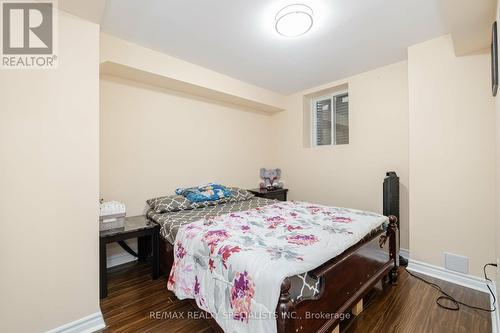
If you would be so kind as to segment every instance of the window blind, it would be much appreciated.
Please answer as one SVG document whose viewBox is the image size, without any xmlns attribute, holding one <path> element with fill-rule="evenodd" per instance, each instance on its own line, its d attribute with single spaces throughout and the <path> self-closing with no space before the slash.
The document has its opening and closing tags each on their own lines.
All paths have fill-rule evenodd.
<svg viewBox="0 0 500 333">
<path fill-rule="evenodd" d="M 349 98 L 347 93 L 335 96 L 335 145 L 345 144 L 349 144 L 349 120 L 348 116 L 349 102 L 348 100 Z"/>
<path fill-rule="evenodd" d="M 343 92 L 341 93 L 334 94 L 327 96 L 321 97 L 314 99 L 311 107 L 314 111 L 314 121 L 313 125 L 314 131 L 312 141 L 315 146 L 336 145 L 349 144 L 349 96 L 348 92 Z"/>
<path fill-rule="evenodd" d="M 332 145 L 332 101 L 329 97 L 328 99 L 317 100 L 316 103 L 316 145 L 320 146 L 323 145 Z"/>
</svg>

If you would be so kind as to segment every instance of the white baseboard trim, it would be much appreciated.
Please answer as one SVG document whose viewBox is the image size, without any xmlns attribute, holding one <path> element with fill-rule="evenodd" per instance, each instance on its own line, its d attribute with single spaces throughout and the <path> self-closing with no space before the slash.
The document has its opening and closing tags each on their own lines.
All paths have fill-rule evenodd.
<svg viewBox="0 0 500 333">
<path fill-rule="evenodd" d="M 92 333 L 102 329 L 106 327 L 101 311 L 95 313 L 77 320 L 48 331 L 45 333 Z"/>
<path fill-rule="evenodd" d="M 125 252 L 117 254 L 115 254 L 107 257 L 107 266 L 108 268 L 137 260 L 137 258 Z"/>
<path fill-rule="evenodd" d="M 492 286 L 492 291 L 493 291 L 497 300 L 496 309 L 495 311 L 491 313 L 491 315 L 492 333 L 500 333 L 500 316 L 498 306 L 498 295 L 497 288 L 495 283 L 494 282 Z M 490 294 L 490 302 L 492 306 L 493 304 L 493 298 Z"/>
<path fill-rule="evenodd" d="M 476 290 L 484 292 L 489 293 L 489 291 L 486 285 L 486 280 L 482 278 L 477 277 L 452 271 L 441 267 L 410 259 L 409 264 L 407 268 L 409 271 L 422 274 L 453 283 L 459 285 Z"/>
<path fill-rule="evenodd" d="M 408 260 L 410 256 L 409 251 L 408 249 L 400 248 L 399 250 L 399 254 L 403 257 Z"/>
<path fill-rule="evenodd" d="M 407 269 L 412 272 L 433 277 L 442 280 L 446 281 L 472 289 L 488 293 L 490 300 L 490 306 L 494 306 L 492 297 L 487 286 L 488 284 L 497 298 L 496 310 L 491 314 L 492 333 L 500 333 L 500 316 L 498 306 L 498 296 L 496 285 L 494 282 L 490 283 L 484 279 L 470 275 L 452 271 L 441 267 L 410 259 Z"/>
</svg>

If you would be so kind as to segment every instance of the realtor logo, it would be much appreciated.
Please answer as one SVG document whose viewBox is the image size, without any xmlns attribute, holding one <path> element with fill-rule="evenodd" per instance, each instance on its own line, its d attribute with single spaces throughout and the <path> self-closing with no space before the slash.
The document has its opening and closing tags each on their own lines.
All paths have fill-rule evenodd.
<svg viewBox="0 0 500 333">
<path fill-rule="evenodd" d="M 43 2 L 35 1 L 2 1 L 2 57 L 1 68 L 55 68 L 57 57 L 54 52 L 55 30 L 55 14 L 53 1 Z"/>
</svg>

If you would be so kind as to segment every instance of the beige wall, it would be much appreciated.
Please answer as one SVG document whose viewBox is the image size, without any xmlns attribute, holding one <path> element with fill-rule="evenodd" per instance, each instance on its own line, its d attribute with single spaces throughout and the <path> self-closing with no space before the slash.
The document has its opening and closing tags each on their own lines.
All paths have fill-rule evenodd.
<svg viewBox="0 0 500 333">
<path fill-rule="evenodd" d="M 282 167 L 285 184 L 290 190 L 290 198 L 293 199 L 382 212 L 382 183 L 386 171 L 395 170 L 401 178 L 401 247 L 408 248 L 408 109 L 407 62 L 400 62 L 339 81 L 289 96 L 286 111 L 273 116 L 274 132 L 274 164 Z M 311 148 L 304 144 L 304 129 L 309 127 L 309 117 L 304 117 L 303 96 L 345 83 L 349 88 L 350 143 L 346 145 Z"/>
<path fill-rule="evenodd" d="M 98 205 L 99 163 L 98 100 L 99 26 L 60 12 L 59 17 L 59 67 L 53 70 L 0 70 L 0 77 L 0 245 L 1 280 L 0 287 L 0 332 L 43 332 L 100 311 L 98 287 Z"/>
<path fill-rule="evenodd" d="M 59 67 L 55 70 L 0 71 L 0 214 L 1 234 L 0 332 L 39 332 L 51 329 L 99 311 L 98 286 L 98 197 L 126 202 L 129 215 L 141 214 L 147 198 L 170 193 L 178 186 L 214 181 L 245 187 L 254 187 L 258 182 L 258 168 L 281 166 L 290 198 L 382 212 L 382 180 L 386 170 L 395 170 L 401 177 L 402 248 L 410 247 L 412 259 L 442 266 L 444 250 L 467 256 L 471 259 L 471 273 L 479 275 L 482 264 L 494 260 L 495 229 L 494 216 L 494 145 L 495 125 L 493 100 L 490 95 L 489 54 L 455 58 L 450 37 L 445 36 L 409 48 L 409 60 L 285 97 L 183 64 L 171 76 L 184 71 L 197 83 L 275 105 L 286 103 L 286 111 L 272 116 L 111 77 L 101 78 L 100 123 L 101 142 L 100 171 L 102 177 L 99 190 L 99 77 L 99 29 L 96 25 L 63 13 L 59 17 Z M 345 83 L 350 87 L 350 145 L 324 148 L 305 148 L 303 95 Z M 497 196 L 497 257 L 500 257 L 500 207 Z M 107 56 L 133 61 L 119 52 Z M 497 125 L 500 121 L 500 108 L 497 102 Z M 500 154 L 500 140 L 497 136 L 497 158 Z M 500 189 L 497 164 L 497 194 Z"/>
<path fill-rule="evenodd" d="M 410 195 L 410 249 L 412 259 L 443 267 L 445 251 L 470 257 L 470 274 L 481 275 L 482 265 L 494 259 L 494 156 L 495 118 L 491 94 L 489 54 L 455 57 L 451 37 L 447 35 L 410 47 L 408 52 L 410 131 Z"/>
<path fill-rule="evenodd" d="M 112 77 L 102 77 L 101 84 L 101 195 L 105 200 L 119 200 L 126 204 L 128 215 L 142 214 L 145 207 L 145 201 L 151 197 L 170 194 L 179 186 L 186 186 L 213 181 L 249 188 L 256 187 L 259 181 L 258 170 L 264 166 L 272 167 L 270 163 L 272 150 L 271 142 L 272 124 L 270 115 L 238 109 L 230 105 L 218 104 L 191 96 L 140 84 Z"/>
<path fill-rule="evenodd" d="M 401 176 L 401 247 L 410 248 L 412 259 L 442 266 L 444 251 L 470 257 L 470 273 L 479 275 L 482 263 L 492 259 L 494 243 L 493 230 L 493 176 L 493 101 L 489 96 L 489 66 L 487 54 L 455 58 L 450 37 L 446 36 L 408 48 L 411 62 L 401 62 L 285 97 L 286 111 L 272 115 L 250 112 L 188 95 L 107 76 L 101 80 L 101 196 L 107 200 L 114 199 L 126 202 L 129 215 L 142 214 L 148 197 L 171 193 L 175 187 L 210 181 L 218 181 L 249 188 L 258 183 L 257 171 L 262 165 L 282 167 L 284 180 L 290 191 L 290 198 L 382 212 L 382 181 L 386 171 L 393 170 Z M 346 146 L 311 148 L 303 143 L 310 119 L 304 116 L 304 97 L 343 84 L 348 84 L 350 96 L 350 144 Z M 470 223 L 471 219 L 479 229 L 472 234 Z M 215 145 L 205 149 L 207 140 L 213 140 Z M 242 88 L 234 94 L 245 95 L 246 90 Z M 203 160 L 203 169 L 195 164 Z M 410 191 L 410 174 L 414 188 Z M 460 209 L 468 204 L 471 209 Z"/>
<path fill-rule="evenodd" d="M 495 217 L 495 231 L 496 263 L 500 264 L 499 259 L 500 261 L 500 92 L 499 90 L 495 100 L 496 128 L 496 132 L 495 155 L 496 158 L 495 163 L 495 178 L 496 176 L 495 184 L 496 188 L 495 205 L 496 212 Z M 497 3 L 496 14 L 496 18 L 497 22 L 500 22 L 500 0 Z M 499 269 L 497 269 L 497 277 L 496 281 L 497 291 L 500 289 L 500 278 Z M 500 37 L 498 41 L 500 42 Z"/>
<path fill-rule="evenodd" d="M 272 108 L 283 109 L 285 99 L 283 95 L 258 87 L 211 70 L 153 50 L 104 33 L 101 33 L 101 51 L 100 60 L 104 65 L 113 64 L 118 64 L 134 71 L 126 76 L 141 77 L 147 72 L 148 80 L 160 81 L 163 77 L 170 85 L 183 89 L 199 92 L 206 90 L 203 94 L 214 96 L 223 95 L 225 100 L 232 100 L 236 103 L 261 104 Z M 150 78 L 152 73 L 155 78 Z"/>
</svg>

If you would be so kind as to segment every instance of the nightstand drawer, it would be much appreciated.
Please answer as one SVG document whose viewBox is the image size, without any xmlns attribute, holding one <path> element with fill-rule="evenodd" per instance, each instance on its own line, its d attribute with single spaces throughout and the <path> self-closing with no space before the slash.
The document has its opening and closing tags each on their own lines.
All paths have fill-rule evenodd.
<svg viewBox="0 0 500 333">
<path fill-rule="evenodd" d="M 248 190 L 253 193 L 255 196 L 264 198 L 272 200 L 276 200 L 285 201 L 287 200 L 287 195 L 288 189 L 267 190 L 265 189 L 250 189 L 252 190 Z"/>
<path fill-rule="evenodd" d="M 285 192 L 282 192 L 278 193 L 271 193 L 265 196 L 265 198 L 270 199 L 274 199 L 282 201 L 286 201 L 286 194 Z"/>
</svg>

